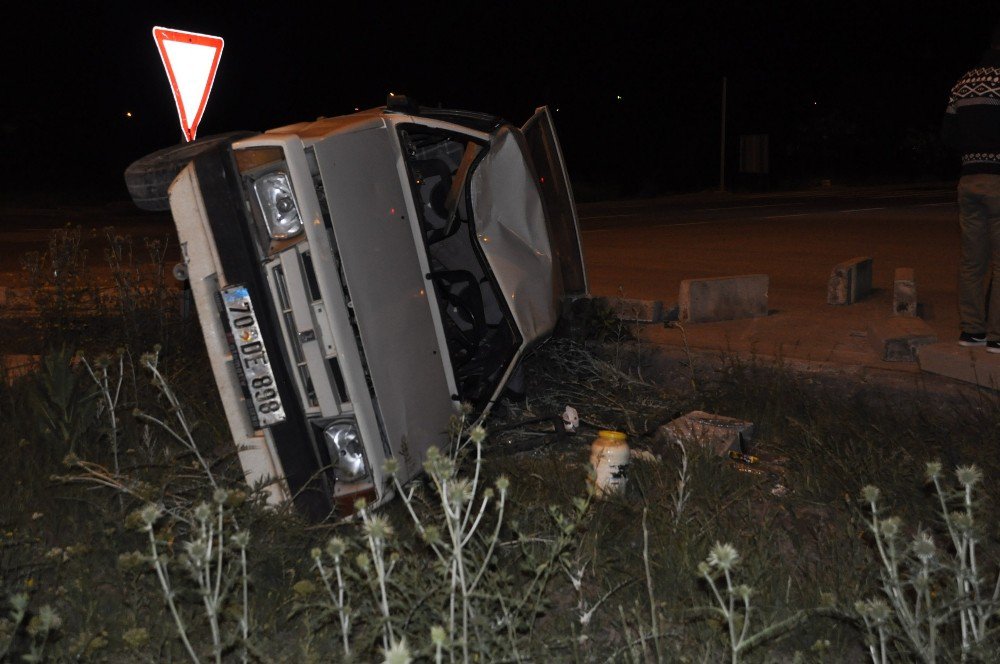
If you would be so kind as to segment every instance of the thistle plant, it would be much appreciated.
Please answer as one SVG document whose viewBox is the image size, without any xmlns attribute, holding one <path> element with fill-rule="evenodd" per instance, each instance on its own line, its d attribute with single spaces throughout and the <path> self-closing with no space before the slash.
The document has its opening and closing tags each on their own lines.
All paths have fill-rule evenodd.
<svg viewBox="0 0 1000 664">
<path fill-rule="evenodd" d="M 920 661 L 934 663 L 941 654 L 955 652 L 957 645 L 964 661 L 978 647 L 985 646 L 991 636 L 990 628 L 1000 607 L 1000 572 L 990 590 L 976 549 L 982 536 L 976 523 L 974 488 L 982 479 L 982 473 L 974 465 L 958 467 L 955 472 L 958 489 L 949 489 L 942 483 L 942 466 L 938 461 L 926 464 L 926 479 L 934 485 L 948 547 L 939 546 L 930 531 L 920 530 L 908 542 L 904 536 L 902 520 L 894 516 L 885 516 L 879 504 L 881 494 L 878 488 L 870 485 L 863 488 L 861 496 L 869 511 L 866 523 L 875 543 L 883 597 L 857 602 L 855 606 L 869 633 L 869 654 L 876 664 L 887 662 L 891 646 L 898 642 Z M 957 616 L 959 643 L 948 637 Z"/>
<path fill-rule="evenodd" d="M 215 489 L 211 503 L 202 502 L 182 518 L 188 529 L 188 538 L 178 553 L 159 538 L 156 527 L 164 515 L 162 506 L 150 503 L 129 518 L 147 535 L 148 555 L 137 552 L 123 555 L 119 560 L 122 567 L 147 564 L 155 574 L 180 638 L 188 655 L 194 663 L 201 661 L 191 639 L 189 622 L 186 617 L 189 613 L 179 602 L 184 584 L 194 590 L 201 607 L 201 614 L 210 632 L 213 661 L 220 663 L 225 650 L 238 642 L 242 661 L 247 662 L 249 631 L 249 590 L 247 564 L 248 532 L 240 529 L 231 510 L 243 501 L 242 493 Z M 227 632 L 225 621 L 227 615 L 238 616 L 235 627 Z M 174 572 L 184 572 L 180 579 Z"/>
<path fill-rule="evenodd" d="M 450 588 L 447 633 L 451 645 L 460 640 L 464 662 L 469 660 L 469 632 L 472 615 L 472 599 L 490 564 L 498 539 L 506 503 L 509 480 L 505 477 L 498 478 L 494 486 L 499 496 L 495 502 L 493 487 L 481 488 L 482 445 L 487 433 L 481 426 L 474 426 L 463 440 L 464 415 L 452 424 L 454 445 L 452 455 L 442 454 L 435 446 L 428 450 L 424 466 L 440 508 L 440 526 L 419 515 L 416 506 L 416 484 L 404 489 L 396 474 L 397 466 L 394 459 L 387 463 L 386 472 L 392 476 L 397 490 L 419 534 L 436 556 Z M 475 446 L 474 472 L 471 479 L 459 476 L 458 454 L 471 444 Z M 484 537 L 477 533 L 489 505 L 494 502 L 497 513 L 493 531 Z M 470 552 L 479 541 L 485 541 L 485 553 L 473 557 Z"/>
<path fill-rule="evenodd" d="M 332 566 L 324 565 L 323 552 L 319 547 L 312 549 L 310 556 L 336 611 L 341 632 L 342 648 L 345 659 L 349 659 L 351 654 L 351 610 L 347 603 L 347 586 L 344 575 L 344 556 L 347 550 L 348 543 L 341 537 L 332 537 L 326 545 L 325 552 L 332 562 Z M 335 589 L 332 584 L 333 580 L 337 584 Z"/>
<path fill-rule="evenodd" d="M 750 632 L 751 616 L 758 611 L 752 605 L 753 589 L 745 584 L 735 584 L 734 572 L 741 559 L 737 549 L 729 543 L 715 543 L 705 561 L 699 564 L 698 573 L 708 583 L 717 604 L 711 610 L 725 620 L 732 664 L 737 664 L 742 653 L 795 629 L 813 615 L 837 615 L 833 607 L 816 607 L 800 610 L 786 618 L 754 633 Z"/>
</svg>

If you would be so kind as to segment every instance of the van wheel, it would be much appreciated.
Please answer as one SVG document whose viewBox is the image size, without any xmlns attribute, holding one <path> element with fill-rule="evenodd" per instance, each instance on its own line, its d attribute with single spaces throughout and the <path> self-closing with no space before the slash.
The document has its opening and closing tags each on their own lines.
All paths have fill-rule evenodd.
<svg viewBox="0 0 1000 664">
<path fill-rule="evenodd" d="M 191 142 L 173 146 L 156 151 L 137 160 L 127 167 L 124 173 L 125 182 L 133 202 L 141 209 L 152 211 L 164 211 L 169 209 L 168 188 L 181 170 L 198 155 L 222 145 L 231 143 L 239 139 L 255 135 L 258 132 L 236 131 L 197 139 Z"/>
</svg>

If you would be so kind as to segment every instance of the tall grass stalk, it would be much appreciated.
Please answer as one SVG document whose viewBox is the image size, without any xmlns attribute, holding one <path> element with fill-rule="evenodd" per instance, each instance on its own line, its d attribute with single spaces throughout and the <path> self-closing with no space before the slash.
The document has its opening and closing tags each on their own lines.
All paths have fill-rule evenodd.
<svg viewBox="0 0 1000 664">
<path fill-rule="evenodd" d="M 208 462 L 195 442 L 192 431 L 192 427 L 185 414 L 181 402 L 159 369 L 159 356 L 160 348 L 157 344 L 152 352 L 143 354 L 140 359 L 140 365 L 151 373 L 153 377 L 153 384 L 169 404 L 169 410 L 173 415 L 179 429 L 175 429 L 166 419 L 160 419 L 142 411 L 136 411 L 136 416 L 140 419 L 155 424 L 170 435 L 177 442 L 194 454 L 212 488 L 217 490 L 219 486 Z"/>
</svg>

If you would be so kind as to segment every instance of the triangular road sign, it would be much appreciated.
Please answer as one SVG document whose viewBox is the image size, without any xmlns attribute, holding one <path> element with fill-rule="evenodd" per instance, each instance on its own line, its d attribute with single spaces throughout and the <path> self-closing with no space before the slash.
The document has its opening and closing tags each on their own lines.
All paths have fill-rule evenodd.
<svg viewBox="0 0 1000 664">
<path fill-rule="evenodd" d="M 168 77 L 178 111 L 182 131 L 187 141 L 193 141 L 210 93 L 225 41 L 219 37 L 160 27 L 153 27 L 153 35 Z"/>
</svg>

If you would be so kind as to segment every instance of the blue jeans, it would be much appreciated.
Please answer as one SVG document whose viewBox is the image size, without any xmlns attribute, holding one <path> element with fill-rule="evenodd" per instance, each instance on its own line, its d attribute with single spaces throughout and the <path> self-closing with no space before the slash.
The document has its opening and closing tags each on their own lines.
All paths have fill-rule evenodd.
<svg viewBox="0 0 1000 664">
<path fill-rule="evenodd" d="M 961 331 L 976 334 L 986 333 L 989 340 L 1000 340 L 1000 175 L 990 174 L 975 174 L 961 177 L 958 187 L 961 235 L 961 255 L 959 271 L 959 302 Z M 987 303 L 987 286 L 992 284 Z"/>
</svg>

